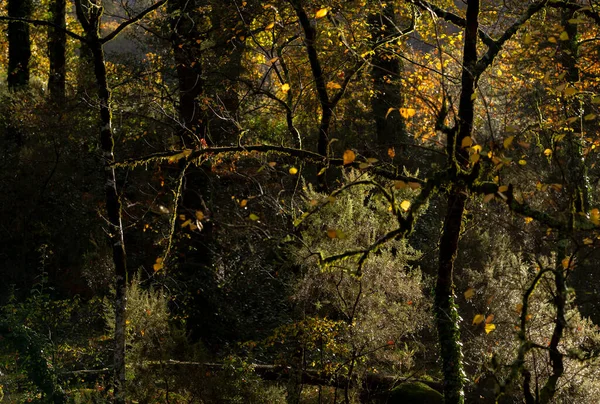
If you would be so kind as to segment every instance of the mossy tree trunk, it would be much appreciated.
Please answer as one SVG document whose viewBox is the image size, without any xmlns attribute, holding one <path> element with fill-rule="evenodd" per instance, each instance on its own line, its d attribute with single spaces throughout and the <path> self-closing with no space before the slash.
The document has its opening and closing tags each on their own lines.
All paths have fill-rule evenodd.
<svg viewBox="0 0 600 404">
<path fill-rule="evenodd" d="M 446 404 L 464 404 L 464 373 L 462 365 L 463 360 L 460 341 L 459 318 L 454 302 L 453 279 L 454 264 L 458 251 L 458 245 L 466 203 L 468 198 L 466 186 L 455 183 L 449 191 L 447 199 L 447 209 L 440 243 L 439 264 L 434 303 L 441 354 L 444 379 L 444 395 Z M 479 6 L 479 0 L 469 0 L 467 6 L 460 102 L 458 116 L 458 126 L 448 133 L 447 150 L 450 169 L 457 174 L 468 168 L 468 155 L 461 145 L 463 139 L 471 136 L 473 130 L 475 78 L 477 59 L 477 41 Z"/>
<path fill-rule="evenodd" d="M 125 350 L 127 271 L 127 263 L 124 239 L 124 231 L 121 214 L 121 204 L 116 183 L 114 148 L 114 135 L 112 125 L 111 94 L 108 82 L 104 51 L 104 45 L 113 39 L 128 26 L 140 20 L 149 13 L 165 4 L 167 0 L 161 0 L 155 3 L 137 15 L 122 23 L 108 35 L 101 37 L 100 30 L 103 9 L 99 0 L 88 3 L 89 8 L 85 11 L 81 0 L 76 0 L 75 4 L 78 19 L 83 28 L 85 36 L 84 40 L 85 44 L 91 52 L 99 104 L 100 132 L 100 141 L 104 162 L 105 184 L 105 206 L 109 227 L 108 232 L 112 248 L 113 262 L 115 269 L 115 307 L 114 354 L 114 403 L 121 404 L 126 403 L 125 384 Z"/>
</svg>

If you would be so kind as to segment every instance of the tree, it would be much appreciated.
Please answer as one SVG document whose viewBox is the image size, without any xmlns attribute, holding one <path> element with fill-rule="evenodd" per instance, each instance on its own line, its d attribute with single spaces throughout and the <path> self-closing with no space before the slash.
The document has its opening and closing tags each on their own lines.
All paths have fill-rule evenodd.
<svg viewBox="0 0 600 404">
<path fill-rule="evenodd" d="M 29 62 L 31 55 L 31 43 L 29 35 L 29 26 L 27 23 L 18 21 L 11 21 L 8 25 L 9 58 L 8 69 L 8 83 L 9 87 L 14 89 L 26 86 L 29 81 Z M 8 1 L 7 9 L 9 17 L 17 19 L 26 19 L 31 15 L 32 2 L 28 0 L 23 1 L 15 0 Z"/>
</svg>

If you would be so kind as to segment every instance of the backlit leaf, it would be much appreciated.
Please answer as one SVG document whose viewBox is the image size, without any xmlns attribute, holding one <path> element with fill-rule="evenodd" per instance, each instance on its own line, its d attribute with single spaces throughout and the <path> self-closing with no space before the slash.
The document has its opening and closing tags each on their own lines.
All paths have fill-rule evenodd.
<svg viewBox="0 0 600 404">
<path fill-rule="evenodd" d="M 265 29 L 266 30 L 270 30 L 274 28 L 275 24 L 276 23 L 272 22 L 266 26 Z"/>
<path fill-rule="evenodd" d="M 473 319 L 472 324 L 475 325 L 481 324 L 485 319 L 485 316 L 482 314 L 476 314 Z"/>
<path fill-rule="evenodd" d="M 387 112 L 385 116 L 386 120 L 388 118 L 389 114 L 395 110 L 396 110 L 396 108 L 390 107 Z"/>
<path fill-rule="evenodd" d="M 248 217 L 250 220 L 255 221 L 259 220 L 259 216 L 253 213 L 251 213 Z"/>
<path fill-rule="evenodd" d="M 326 86 L 327 89 L 340 89 L 341 87 L 341 85 L 335 82 L 331 81 L 327 83 Z"/>
<path fill-rule="evenodd" d="M 596 117 L 596 115 L 592 113 L 589 114 L 584 116 L 584 120 L 589 121 L 594 120 Z"/>
<path fill-rule="evenodd" d="M 413 117 L 416 113 L 416 110 L 413 108 L 400 108 L 399 111 L 401 116 L 406 119 Z"/>
<path fill-rule="evenodd" d="M 290 89 L 290 85 L 287 83 L 286 83 L 281 86 L 281 90 L 285 93 L 287 93 Z"/>
<path fill-rule="evenodd" d="M 200 221 L 204 219 L 204 215 L 202 211 L 199 210 L 195 212 L 196 219 Z"/>
<path fill-rule="evenodd" d="M 468 137 L 464 137 L 461 142 L 461 148 L 465 148 L 470 147 L 473 143 L 473 142 L 472 138 L 467 136 Z"/>
<path fill-rule="evenodd" d="M 392 147 L 388 149 L 388 156 L 393 159 L 395 156 L 395 149 Z"/>
<path fill-rule="evenodd" d="M 332 239 L 337 238 L 337 231 L 334 229 L 328 229 L 327 232 L 327 236 Z"/>
<path fill-rule="evenodd" d="M 489 194 L 485 195 L 483 199 L 483 203 L 487 203 L 491 201 L 495 196 L 494 194 Z"/>
<path fill-rule="evenodd" d="M 545 156 L 550 157 L 552 154 L 552 150 L 548 148 L 546 149 L 545 149 L 543 153 L 544 153 Z"/>
<path fill-rule="evenodd" d="M 564 92 L 565 96 L 572 96 L 576 94 L 577 93 L 577 89 L 576 88 L 572 86 L 569 86 L 565 88 Z"/>
<path fill-rule="evenodd" d="M 350 164 L 355 161 L 356 156 L 355 152 L 351 150 L 346 150 L 343 155 L 343 164 L 346 165 Z"/>
<path fill-rule="evenodd" d="M 596 225 L 600 225 L 600 210 L 596 208 L 595 208 L 591 210 L 590 215 L 590 219 L 592 223 Z"/>
<path fill-rule="evenodd" d="M 469 300 L 473 298 L 475 294 L 475 289 L 471 287 L 464 292 L 464 296 L 466 300 Z"/>
<path fill-rule="evenodd" d="M 514 136 L 510 136 L 503 140 L 503 145 L 505 149 L 509 148 L 512 144 L 514 139 Z"/>
<path fill-rule="evenodd" d="M 315 14 L 315 18 L 317 18 L 317 19 L 325 17 L 328 13 L 328 9 L 326 8 L 321 8 L 323 9 L 319 9 Z"/>
<path fill-rule="evenodd" d="M 404 211 L 408 211 L 410 209 L 411 203 L 410 201 L 406 200 L 405 200 L 401 202 L 400 206 Z"/>
<path fill-rule="evenodd" d="M 486 324 L 485 326 L 485 330 L 486 334 L 488 334 L 496 329 L 496 326 L 493 324 Z"/>
<path fill-rule="evenodd" d="M 298 173 L 298 169 L 294 167 L 291 167 L 289 170 L 289 174 L 294 175 Z"/>
<path fill-rule="evenodd" d="M 565 41 L 569 40 L 569 36 L 567 32 L 566 31 L 562 31 L 564 32 L 561 32 L 560 37 L 559 35 L 560 40 Z"/>
</svg>

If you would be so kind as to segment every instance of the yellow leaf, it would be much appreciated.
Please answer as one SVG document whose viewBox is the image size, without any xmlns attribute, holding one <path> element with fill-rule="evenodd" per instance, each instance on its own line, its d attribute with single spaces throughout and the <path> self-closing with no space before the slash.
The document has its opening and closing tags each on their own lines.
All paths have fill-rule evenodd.
<svg viewBox="0 0 600 404">
<path fill-rule="evenodd" d="M 327 89 L 340 89 L 341 87 L 341 85 L 335 82 L 331 81 L 327 83 L 326 86 Z"/>
<path fill-rule="evenodd" d="M 251 213 L 248 217 L 250 220 L 255 221 L 259 220 L 259 216 L 253 213 Z"/>
<path fill-rule="evenodd" d="M 546 149 L 545 149 L 543 153 L 544 153 L 545 156 L 550 157 L 552 154 L 552 150 L 548 148 Z"/>
<path fill-rule="evenodd" d="M 473 93 L 470 98 L 473 102 L 477 97 L 477 94 L 475 93 Z"/>
<path fill-rule="evenodd" d="M 589 121 L 594 120 L 596 117 L 596 115 L 592 113 L 589 114 L 584 116 L 584 120 Z"/>
<path fill-rule="evenodd" d="M 180 214 L 179 217 L 180 220 L 184 221 L 186 220 L 186 216 L 184 214 Z"/>
<path fill-rule="evenodd" d="M 272 64 L 278 61 L 279 59 L 279 57 L 275 57 L 271 59 L 270 58 L 269 63 L 271 63 Z"/>
<path fill-rule="evenodd" d="M 413 108 L 400 108 L 399 111 L 401 116 L 406 119 L 413 117 L 416 113 L 416 110 Z"/>
<path fill-rule="evenodd" d="M 488 334 L 493 331 L 495 330 L 496 326 L 493 324 L 486 324 L 485 326 L 485 330 L 486 334 Z"/>
<path fill-rule="evenodd" d="M 298 169 L 294 167 L 291 167 L 289 170 L 289 174 L 294 175 L 298 173 Z"/>
<path fill-rule="evenodd" d="M 404 211 L 408 211 L 410 209 L 411 203 L 411 202 L 407 200 L 403 200 L 400 205 L 401 207 Z"/>
<path fill-rule="evenodd" d="M 404 181 L 400 180 L 399 181 L 395 181 L 394 185 L 395 189 L 401 189 L 406 188 L 407 184 Z"/>
<path fill-rule="evenodd" d="M 533 218 L 531 217 L 525 217 L 524 220 L 526 224 L 528 224 L 532 222 L 533 220 Z"/>
<path fill-rule="evenodd" d="M 240 207 L 242 207 L 243 208 L 247 206 L 248 201 L 245 199 L 244 199 L 239 203 Z"/>
<path fill-rule="evenodd" d="M 548 38 L 548 42 L 553 43 L 557 43 L 557 41 L 555 37 L 552 36 Z"/>
<path fill-rule="evenodd" d="M 474 154 L 473 154 L 469 157 L 469 161 L 473 164 L 475 164 L 479 161 L 480 157 L 480 154 L 476 153 Z"/>
<path fill-rule="evenodd" d="M 365 169 L 371 166 L 369 163 L 364 163 L 364 162 L 359 164 L 359 169 Z"/>
<path fill-rule="evenodd" d="M 317 176 L 321 176 L 322 175 L 326 172 L 327 168 L 328 167 L 324 167 L 318 172 Z"/>
<path fill-rule="evenodd" d="M 576 88 L 572 86 L 569 86 L 565 88 L 564 92 L 565 96 L 572 96 L 578 93 Z"/>
<path fill-rule="evenodd" d="M 378 162 L 378 159 L 374 158 L 367 158 L 367 162 L 371 164 L 374 164 Z"/>
<path fill-rule="evenodd" d="M 560 37 L 559 35 L 560 40 L 565 41 L 569 40 L 569 36 L 567 32 L 566 31 L 562 31 L 564 32 L 561 32 Z"/>
<path fill-rule="evenodd" d="M 394 111 L 395 109 L 396 111 L 396 108 L 390 107 L 387 112 L 385 116 L 385 119 L 387 119 L 390 113 Z"/>
<path fill-rule="evenodd" d="M 481 324 L 485 319 L 485 316 L 482 314 L 478 314 L 474 316 L 472 324 L 475 325 Z"/>
<path fill-rule="evenodd" d="M 326 8 L 321 8 L 323 9 L 319 9 L 315 14 L 315 18 L 317 18 L 317 19 L 325 17 L 328 13 L 328 9 Z"/>
<path fill-rule="evenodd" d="M 591 210 L 590 215 L 590 219 L 594 225 L 600 225 L 600 210 L 596 208 L 595 208 Z"/>
<path fill-rule="evenodd" d="M 388 149 L 388 156 L 393 159 L 395 156 L 395 149 L 392 147 Z"/>
<path fill-rule="evenodd" d="M 570 265 L 572 265 L 571 257 L 570 256 L 566 256 L 561 262 L 562 266 L 564 269 L 568 269 Z"/>
<path fill-rule="evenodd" d="M 268 165 L 273 168 L 278 164 L 275 162 L 269 162 Z"/>
<path fill-rule="evenodd" d="M 157 258 L 155 264 L 154 263 L 153 268 L 155 272 L 163 268 L 163 259 L 161 258 Z"/>
<path fill-rule="evenodd" d="M 276 23 L 272 22 L 266 26 L 265 29 L 266 30 L 270 30 L 274 28 L 275 24 Z"/>
<path fill-rule="evenodd" d="M 192 223 L 192 219 L 189 219 L 187 220 L 183 223 L 181 225 L 182 228 L 186 228 L 185 227 L 190 225 Z"/>
<path fill-rule="evenodd" d="M 532 40 L 531 34 L 527 33 L 523 36 L 523 41 L 524 45 L 527 45 L 531 44 Z"/>
<path fill-rule="evenodd" d="M 503 185 L 498 188 L 498 192 L 502 193 L 508 191 L 509 186 Z"/>
<path fill-rule="evenodd" d="M 333 196 L 329 196 L 327 199 L 329 203 L 333 204 L 336 200 L 337 199 Z"/>
<path fill-rule="evenodd" d="M 286 83 L 281 86 L 281 90 L 285 93 L 287 93 L 290 89 L 290 85 L 287 83 Z"/>
<path fill-rule="evenodd" d="M 337 238 L 337 231 L 334 229 L 328 229 L 327 232 L 327 236 L 332 239 Z"/>
<path fill-rule="evenodd" d="M 600 104 L 600 96 L 594 96 L 591 101 L 594 104 Z"/>
<path fill-rule="evenodd" d="M 495 195 L 493 194 L 489 194 L 485 195 L 483 199 L 483 203 L 487 203 L 493 199 Z"/>
<path fill-rule="evenodd" d="M 593 240 L 589 238 L 585 238 L 583 241 L 585 245 L 589 245 L 593 244 Z"/>
<path fill-rule="evenodd" d="M 356 157 L 356 155 L 354 151 L 350 150 L 346 150 L 343 155 L 343 164 L 346 165 L 353 163 Z"/>
<path fill-rule="evenodd" d="M 412 190 L 415 190 L 420 188 L 421 186 L 421 184 L 417 182 L 409 182 L 408 185 Z"/>
<path fill-rule="evenodd" d="M 199 210 L 195 212 L 196 219 L 200 221 L 204 219 L 204 215 L 202 211 Z"/>
<path fill-rule="evenodd" d="M 469 300 L 473 298 L 475 294 L 475 289 L 471 287 L 464 292 L 464 296 L 466 300 Z"/>
<path fill-rule="evenodd" d="M 467 136 L 468 137 L 464 137 L 461 142 L 461 148 L 463 148 L 470 147 L 473 143 L 473 142 L 472 138 Z"/>
<path fill-rule="evenodd" d="M 518 164 L 522 166 L 523 166 L 527 165 L 527 161 L 523 159 L 522 159 L 518 161 Z"/>
<path fill-rule="evenodd" d="M 510 136 L 503 140 L 503 145 L 505 149 L 509 148 L 512 144 L 514 139 L 514 136 Z"/>
<path fill-rule="evenodd" d="M 480 153 L 482 150 L 482 146 L 480 145 L 474 145 L 476 146 L 472 146 L 471 149 L 474 153 Z"/>
</svg>

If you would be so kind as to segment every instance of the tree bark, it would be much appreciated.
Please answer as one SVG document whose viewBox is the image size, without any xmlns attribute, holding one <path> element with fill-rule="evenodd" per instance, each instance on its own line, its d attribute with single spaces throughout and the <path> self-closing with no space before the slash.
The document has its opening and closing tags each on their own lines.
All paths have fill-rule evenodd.
<svg viewBox="0 0 600 404">
<path fill-rule="evenodd" d="M 66 32 L 49 26 L 48 34 L 49 74 L 48 87 L 51 100 L 61 105 L 65 98 L 66 76 Z M 66 28 L 66 0 L 55 0 L 50 5 L 50 12 L 53 24 L 60 27 Z"/>
<path fill-rule="evenodd" d="M 92 54 L 94 71 L 98 93 L 100 118 L 100 142 L 103 155 L 105 178 L 105 204 L 109 227 L 108 232 L 112 249 L 113 261 L 115 268 L 115 307 L 114 356 L 114 391 L 115 403 L 125 404 L 125 333 L 126 325 L 125 312 L 126 308 L 127 266 L 124 239 L 124 233 L 121 216 L 121 203 L 117 190 L 115 168 L 111 165 L 115 162 L 114 153 L 114 138 L 112 126 L 111 96 L 107 78 L 107 74 L 102 41 L 100 35 L 100 23 L 103 9 L 99 7 L 91 7 L 87 16 L 83 14 L 80 1 L 78 0 L 77 5 L 78 17 L 83 26 L 88 46 Z"/>
<path fill-rule="evenodd" d="M 31 55 L 31 46 L 29 25 L 23 22 L 12 21 L 8 23 L 8 42 L 9 46 L 8 65 L 8 84 L 9 88 L 14 89 L 28 85 L 30 73 L 29 68 L 29 62 Z M 29 18 L 31 13 L 32 5 L 31 0 L 8 0 L 8 5 L 7 9 L 9 17 L 18 18 Z"/>
<path fill-rule="evenodd" d="M 179 135 L 183 144 L 184 148 L 193 148 L 200 139 L 205 139 L 206 135 L 205 122 L 205 117 L 197 98 L 204 92 L 204 83 L 200 50 L 200 45 L 204 38 L 199 31 L 199 13 L 194 0 L 173 0 L 168 3 L 168 11 L 171 16 L 170 24 L 171 30 L 171 41 L 176 67 L 179 95 L 179 103 L 178 108 L 180 123 Z"/>
<path fill-rule="evenodd" d="M 371 76 L 373 80 L 373 87 L 374 93 L 371 103 L 376 129 L 376 143 L 384 152 L 391 147 L 398 147 L 406 140 L 405 123 L 399 113 L 387 114 L 388 108 L 399 108 L 403 106 L 403 99 L 398 81 L 401 70 L 401 64 L 398 58 L 386 51 L 385 47 L 377 48 L 372 60 Z M 371 36 L 371 40 L 374 44 L 392 35 L 396 32 L 394 9 L 392 3 L 385 3 L 379 14 L 371 15 L 369 19 L 369 28 Z"/>
<path fill-rule="evenodd" d="M 460 340 L 459 319 L 454 300 L 453 283 L 453 269 L 458 250 L 458 245 L 466 203 L 468 198 L 465 185 L 455 184 L 449 191 L 446 214 L 440 243 L 439 264 L 434 303 L 442 361 L 442 370 L 444 377 L 444 396 L 446 404 L 464 404 L 464 373 L 462 365 L 463 359 Z M 468 168 L 468 155 L 461 146 L 462 140 L 472 134 L 474 110 L 475 69 L 477 61 L 477 41 L 479 6 L 479 0 L 469 0 L 466 13 L 466 22 L 461 90 L 458 118 L 458 126 L 448 134 L 447 151 L 451 171 L 457 173 Z"/>
</svg>

